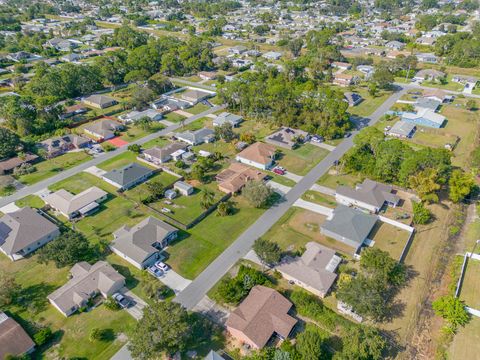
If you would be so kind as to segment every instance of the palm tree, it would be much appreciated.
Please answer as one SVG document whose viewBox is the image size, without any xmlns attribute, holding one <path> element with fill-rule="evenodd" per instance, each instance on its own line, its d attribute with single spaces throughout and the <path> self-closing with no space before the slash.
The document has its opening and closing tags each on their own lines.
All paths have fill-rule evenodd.
<svg viewBox="0 0 480 360">
<path fill-rule="evenodd" d="M 214 192 L 210 190 L 205 188 L 203 191 L 201 203 L 202 208 L 206 210 L 207 209 L 211 207 L 214 203 L 214 200 L 215 196 Z"/>
</svg>

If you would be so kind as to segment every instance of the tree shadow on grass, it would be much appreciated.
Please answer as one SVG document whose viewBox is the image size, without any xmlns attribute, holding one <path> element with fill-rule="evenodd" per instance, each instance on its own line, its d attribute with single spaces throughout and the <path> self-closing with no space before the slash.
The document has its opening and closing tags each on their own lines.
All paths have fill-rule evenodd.
<svg viewBox="0 0 480 360">
<path fill-rule="evenodd" d="M 138 279 L 134 277 L 129 268 L 126 266 L 116 264 L 112 264 L 112 267 L 117 271 L 123 276 L 125 277 L 126 281 L 126 287 L 130 289 L 134 288 L 138 285 L 139 281 Z"/>
<path fill-rule="evenodd" d="M 56 287 L 52 285 L 42 282 L 42 283 L 29 286 L 21 289 L 19 294 L 17 298 L 17 303 L 21 306 L 27 309 L 33 313 L 37 314 L 45 310 L 48 304 L 47 296 L 54 291 Z"/>
</svg>

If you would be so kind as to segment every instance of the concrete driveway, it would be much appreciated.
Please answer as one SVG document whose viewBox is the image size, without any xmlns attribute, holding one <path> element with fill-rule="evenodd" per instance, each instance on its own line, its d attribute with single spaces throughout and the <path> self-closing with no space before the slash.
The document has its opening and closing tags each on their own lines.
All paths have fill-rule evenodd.
<svg viewBox="0 0 480 360">
<path fill-rule="evenodd" d="M 180 275 L 171 269 L 170 269 L 160 278 L 159 279 L 161 282 L 173 290 L 176 294 L 184 290 L 191 282 L 192 281 L 185 278 L 184 278 Z"/>
<path fill-rule="evenodd" d="M 106 171 L 99 168 L 95 166 L 92 166 L 88 168 L 83 171 L 86 172 L 100 178 L 106 173 Z"/>
<path fill-rule="evenodd" d="M 135 302 L 135 305 L 128 308 L 126 310 L 129 314 L 137 320 L 140 320 L 143 316 L 143 310 L 147 305 L 147 303 L 142 299 L 133 293 L 133 292 L 126 288 L 122 288 L 121 292 L 124 296 Z"/>
<path fill-rule="evenodd" d="M 204 296 L 196 306 L 192 310 L 200 313 L 207 317 L 217 324 L 221 326 L 225 326 L 225 324 L 230 314 L 229 310 L 217 304 L 217 303 L 206 296 Z"/>
<path fill-rule="evenodd" d="M 295 201 L 293 205 L 299 207 L 318 213 L 325 216 L 330 217 L 333 215 L 333 209 L 317 204 L 303 200 L 304 199 L 299 199 Z"/>
<path fill-rule="evenodd" d="M 286 186 L 278 183 L 274 181 L 271 180 L 266 182 L 266 184 L 270 186 L 274 191 L 281 194 L 281 195 L 285 195 L 287 193 L 291 190 L 291 187 Z"/>
</svg>

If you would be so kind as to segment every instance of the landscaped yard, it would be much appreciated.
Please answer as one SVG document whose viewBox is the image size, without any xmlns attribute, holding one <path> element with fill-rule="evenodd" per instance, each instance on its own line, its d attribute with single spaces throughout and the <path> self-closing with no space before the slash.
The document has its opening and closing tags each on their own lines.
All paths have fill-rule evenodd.
<svg viewBox="0 0 480 360">
<path fill-rule="evenodd" d="M 175 123 L 179 122 L 185 119 L 186 119 L 186 117 L 182 115 L 178 114 L 174 112 L 167 113 L 164 117 L 165 120 Z"/>
<path fill-rule="evenodd" d="M 36 171 L 32 173 L 20 176 L 18 178 L 19 181 L 27 185 L 31 185 L 38 182 L 48 178 L 63 171 L 78 165 L 82 163 L 91 159 L 92 157 L 82 150 L 77 152 L 70 152 L 59 156 L 55 158 L 45 160 L 34 165 L 36 169 Z"/>
<path fill-rule="evenodd" d="M 210 109 L 210 106 L 201 103 L 197 103 L 196 105 L 185 110 L 187 112 L 196 115 Z"/>
<path fill-rule="evenodd" d="M 352 173 L 348 173 L 339 175 L 334 175 L 327 173 L 321 177 L 317 182 L 320 186 L 321 185 L 328 187 L 332 189 L 336 189 L 340 185 L 352 187 L 356 187 L 354 186 L 364 180 L 358 175 Z"/>
<path fill-rule="evenodd" d="M 285 167 L 287 171 L 299 175 L 305 175 L 317 164 L 324 158 L 328 155 L 329 151 L 311 144 L 304 144 L 299 147 L 293 150 L 284 149 L 280 149 L 281 151 L 280 160 L 279 158 L 278 162 L 281 166 Z"/>
<path fill-rule="evenodd" d="M 15 205 L 22 208 L 27 206 L 33 208 L 38 208 L 38 209 L 42 208 L 45 204 L 43 200 L 39 197 L 35 195 L 27 195 L 27 196 L 23 198 L 16 201 Z"/>
<path fill-rule="evenodd" d="M 392 225 L 379 221 L 377 223 L 370 234 L 368 238 L 375 242 L 374 247 L 378 248 L 389 253 L 391 257 L 397 260 L 400 259 L 401 254 L 404 247 L 410 235 L 410 233 L 406 231 Z"/>
<path fill-rule="evenodd" d="M 143 183 L 125 192 L 125 195 L 130 198 L 137 202 L 141 202 L 142 199 L 148 196 L 148 192 L 146 183 Z M 157 182 L 161 183 L 165 187 L 166 187 L 176 182 L 179 178 L 163 171 L 156 174 L 150 178 L 148 182 Z"/>
<path fill-rule="evenodd" d="M 156 146 L 158 147 L 162 147 L 166 145 L 170 142 L 168 139 L 161 137 L 156 137 L 158 138 L 149 141 L 142 145 L 143 150 L 144 149 L 148 149 Z"/>
</svg>

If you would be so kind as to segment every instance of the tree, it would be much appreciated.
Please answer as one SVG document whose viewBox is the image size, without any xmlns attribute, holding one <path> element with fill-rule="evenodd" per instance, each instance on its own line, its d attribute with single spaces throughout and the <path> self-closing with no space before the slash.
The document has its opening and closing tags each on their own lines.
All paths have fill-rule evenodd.
<svg viewBox="0 0 480 360">
<path fill-rule="evenodd" d="M 455 169 L 452 173 L 449 180 L 449 197 L 453 202 L 457 203 L 463 201 L 466 197 L 472 193 L 476 186 L 473 176 L 469 173 L 464 172 L 459 169 Z"/>
<path fill-rule="evenodd" d="M 277 243 L 267 240 L 259 238 L 254 242 L 253 249 L 260 259 L 265 265 L 272 266 L 278 263 L 281 258 L 282 252 L 280 248 Z"/>
<path fill-rule="evenodd" d="M 0 159 L 6 158 L 15 155 L 19 146 L 21 144 L 19 136 L 10 130 L 4 127 L 0 127 Z"/>
<path fill-rule="evenodd" d="M 371 96 L 376 97 L 376 96 L 378 92 L 378 88 L 376 83 L 369 83 L 368 88 L 368 92 Z"/>
<path fill-rule="evenodd" d="M 20 286 L 16 282 L 15 277 L 3 271 L 0 271 L 0 307 L 6 306 L 10 304 L 14 301 L 20 290 Z"/>
<path fill-rule="evenodd" d="M 89 337 L 89 341 L 93 342 L 96 341 L 100 341 L 104 340 L 105 336 L 105 331 L 101 329 L 97 328 L 93 328 L 90 330 Z"/>
<path fill-rule="evenodd" d="M 223 201 L 218 204 L 217 210 L 217 214 L 222 217 L 230 215 L 232 211 L 232 206 L 230 202 L 228 201 Z"/>
<path fill-rule="evenodd" d="M 274 191 L 262 181 L 248 181 L 244 187 L 242 191 L 242 195 L 247 199 L 252 206 L 259 208 L 266 206 Z"/>
<path fill-rule="evenodd" d="M 350 326 L 345 329 L 345 332 L 342 337 L 343 344 L 339 359 L 348 360 L 375 360 L 384 359 L 383 354 L 387 347 L 387 342 L 380 334 L 377 329 L 369 326 Z"/>
<path fill-rule="evenodd" d="M 117 311 L 121 309 L 121 307 L 115 299 L 112 298 L 114 297 L 109 296 L 103 303 L 104 306 L 108 309 L 112 311 Z"/>
<path fill-rule="evenodd" d="M 432 215 L 430 211 L 426 208 L 422 202 L 418 202 L 412 201 L 413 213 L 413 220 L 415 224 L 418 224 L 423 225 L 428 223 L 431 219 Z"/>
<path fill-rule="evenodd" d="M 439 298 L 432 303 L 432 307 L 436 314 L 444 318 L 449 324 L 449 329 L 454 333 L 459 326 L 463 326 L 467 324 L 470 318 L 468 312 L 466 311 L 464 303 L 459 299 L 455 297 L 450 295 L 446 295 Z"/>
<path fill-rule="evenodd" d="M 302 360 L 318 360 L 322 359 L 322 339 L 318 333 L 318 332 L 308 329 L 298 335 L 295 348 L 296 347 L 297 352 L 299 353 Z"/>
<path fill-rule="evenodd" d="M 393 82 L 394 80 L 394 76 L 386 64 L 382 63 L 380 63 L 376 68 L 371 78 L 373 82 L 374 82 L 381 88 L 389 88 Z"/>
<path fill-rule="evenodd" d="M 137 144 L 130 144 L 132 145 L 128 145 L 128 150 L 138 154 L 141 152 L 141 146 Z"/>
<path fill-rule="evenodd" d="M 303 47 L 303 39 L 301 38 L 297 38 L 290 40 L 288 44 L 288 47 L 290 51 L 294 57 L 298 57 L 300 55 L 302 47 Z"/>
<path fill-rule="evenodd" d="M 215 199 L 215 193 L 212 191 L 206 188 L 205 188 L 201 191 L 203 191 L 202 195 L 201 204 L 202 208 L 206 210 L 210 208 L 214 203 Z"/>
<path fill-rule="evenodd" d="M 41 263 L 48 263 L 52 260 L 58 269 L 65 266 L 71 266 L 78 262 L 88 260 L 93 256 L 93 251 L 88 241 L 81 233 L 70 230 L 66 230 L 56 239 L 48 243 L 38 250 L 38 261 Z"/>
<path fill-rule="evenodd" d="M 475 100 L 471 99 L 469 99 L 466 103 L 466 109 L 472 111 L 477 109 L 477 104 Z"/>
<path fill-rule="evenodd" d="M 412 189 L 416 191 L 421 200 L 429 202 L 438 202 L 438 195 L 435 193 L 442 187 L 438 182 L 438 171 L 432 168 L 429 168 L 409 177 L 409 184 Z"/>
<path fill-rule="evenodd" d="M 136 325 L 135 330 L 130 338 L 129 349 L 135 359 L 146 360 L 156 358 L 160 352 L 169 355 L 185 350 L 188 343 L 191 339 L 192 335 L 192 330 L 191 317 L 187 312 L 180 304 L 173 302 L 157 302 L 144 309 L 144 313 L 142 318 Z"/>
<path fill-rule="evenodd" d="M 48 327 L 42 327 L 41 329 L 36 332 L 33 336 L 34 341 L 37 346 L 41 346 L 47 343 L 51 338 L 53 334 L 51 329 Z"/>
<path fill-rule="evenodd" d="M 229 123 L 227 122 L 223 124 L 215 127 L 215 133 L 216 137 L 223 140 L 228 143 L 232 141 L 232 140 L 236 138 L 236 135 L 233 130 L 233 126 Z"/>
<path fill-rule="evenodd" d="M 130 102 L 132 107 L 136 108 L 138 110 L 144 109 L 144 108 L 148 107 L 150 102 L 155 98 L 155 96 L 154 92 L 150 89 L 146 87 L 139 87 L 138 89 L 133 92 L 131 101 Z"/>
<path fill-rule="evenodd" d="M 391 257 L 388 252 L 379 249 L 375 247 L 369 247 L 362 251 L 360 262 L 361 268 L 368 274 L 378 280 L 382 281 L 387 285 L 392 285 L 399 286 L 404 284 L 406 280 L 406 271 L 405 266 Z"/>
</svg>

